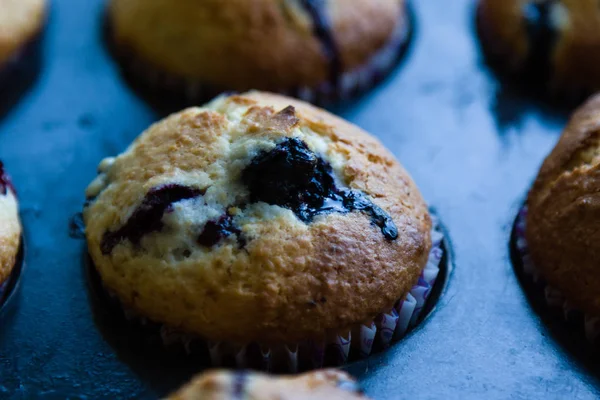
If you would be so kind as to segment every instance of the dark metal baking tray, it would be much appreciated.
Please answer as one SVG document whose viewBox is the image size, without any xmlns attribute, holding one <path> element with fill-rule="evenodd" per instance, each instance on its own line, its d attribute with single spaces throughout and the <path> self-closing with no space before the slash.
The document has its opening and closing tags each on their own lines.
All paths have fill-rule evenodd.
<svg viewBox="0 0 600 400">
<path fill-rule="evenodd" d="M 484 65 L 475 34 L 472 0 L 421 0 L 413 4 L 417 23 L 412 45 L 404 62 L 391 78 L 364 97 L 335 111 L 377 135 L 403 162 L 448 229 L 454 247 L 456 267 L 432 317 L 392 349 L 348 368 L 359 375 L 367 393 L 376 399 L 593 398 L 600 396 L 597 363 L 565 342 L 560 324 L 542 322 L 543 308 L 531 305 L 515 274 L 510 261 L 508 244 L 512 222 L 541 161 L 557 140 L 568 112 L 543 106 L 526 95 L 500 83 Z M 54 0 L 45 38 L 39 76 L 24 94 L 0 115 L 0 153 L 19 190 L 27 243 L 21 287 L 12 310 L 0 319 L 0 399 L 119 398 L 155 399 L 176 387 L 193 369 L 193 363 L 170 362 L 150 352 L 140 355 L 115 350 L 119 347 L 101 330 L 102 313 L 96 312 L 90 299 L 84 270 L 85 244 L 69 236 L 68 221 L 81 207 L 85 187 L 95 176 L 96 165 L 103 157 L 120 153 L 145 127 L 162 116 L 123 82 L 102 41 L 103 0 Z M 125 331 L 111 336 L 126 344 L 132 340 Z"/>
</svg>

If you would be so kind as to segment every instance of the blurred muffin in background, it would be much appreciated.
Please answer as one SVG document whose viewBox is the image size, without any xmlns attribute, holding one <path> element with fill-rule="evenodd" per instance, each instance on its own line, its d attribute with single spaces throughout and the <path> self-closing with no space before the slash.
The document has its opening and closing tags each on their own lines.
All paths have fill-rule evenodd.
<svg viewBox="0 0 600 400">
<path fill-rule="evenodd" d="M 0 88 L 6 84 L 16 70 L 20 69 L 32 55 L 32 49 L 44 25 L 46 13 L 46 0 L 0 0 Z"/>
<path fill-rule="evenodd" d="M 282 0 L 203 0 L 110 0 L 108 11 L 108 33 L 111 44 L 126 76 L 143 87 L 160 94 L 169 93 L 190 103 L 203 102 L 224 91 L 266 90 L 294 96 L 310 102 L 322 103 L 348 98 L 373 86 L 390 72 L 402 54 L 409 39 L 410 25 L 405 0 Z"/>
<path fill-rule="evenodd" d="M 200 375 L 178 392 L 170 396 L 167 400 L 233 400 L 244 399 L 269 400 L 367 400 L 352 377 L 343 372 L 335 370 L 323 370 L 294 377 L 273 377 L 261 374 L 242 371 L 235 372 L 221 371 L 213 371 Z"/>
<path fill-rule="evenodd" d="M 583 100 L 586 96 L 600 89 L 600 7 L 597 0 L 480 0 L 478 8 L 478 29 L 484 50 L 492 62 L 502 70 L 518 76 L 525 82 L 540 86 L 556 99 L 570 102 Z"/>
</svg>

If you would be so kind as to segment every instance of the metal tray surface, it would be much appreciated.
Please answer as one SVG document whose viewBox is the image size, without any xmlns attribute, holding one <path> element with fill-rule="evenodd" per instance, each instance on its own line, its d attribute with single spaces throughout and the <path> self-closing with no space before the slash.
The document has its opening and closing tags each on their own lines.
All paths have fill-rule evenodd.
<svg viewBox="0 0 600 400">
<path fill-rule="evenodd" d="M 582 343 L 578 336 L 565 335 L 560 324 L 543 322 L 544 309 L 530 302 L 511 266 L 508 246 L 512 222 L 540 164 L 558 138 L 569 111 L 552 109 L 500 82 L 484 64 L 475 33 L 473 0 L 421 0 L 413 2 L 417 28 L 407 57 L 391 78 L 363 98 L 335 110 L 377 136 L 400 158 L 448 229 L 454 247 L 455 267 L 446 291 L 429 320 L 388 351 L 347 368 L 358 375 L 368 395 L 376 399 L 509 399 L 590 399 L 600 397 L 599 367 L 588 351 L 577 351 L 568 342 Z M 84 242 L 69 237 L 69 218 L 81 209 L 86 185 L 95 177 L 96 166 L 103 157 L 120 153 L 142 130 L 162 116 L 123 81 L 102 39 L 104 0 L 53 0 L 38 77 L 18 98 L 11 96 L 10 108 L 3 104 L 0 116 L 0 154 L 19 191 L 27 246 L 20 288 L 10 313 L 3 313 L 0 323 L 0 399 L 66 399 L 127 398 L 154 399 L 174 389 L 194 371 L 193 363 L 176 362 L 150 352 L 141 355 L 126 351 L 134 340 L 125 332 L 107 336 L 102 328 L 103 313 L 95 311 L 86 282 Z"/>
</svg>

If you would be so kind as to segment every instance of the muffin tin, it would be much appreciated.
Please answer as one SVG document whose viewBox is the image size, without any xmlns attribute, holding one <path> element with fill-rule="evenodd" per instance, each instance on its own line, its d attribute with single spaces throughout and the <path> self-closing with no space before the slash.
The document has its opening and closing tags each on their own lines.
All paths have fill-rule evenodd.
<svg viewBox="0 0 600 400">
<path fill-rule="evenodd" d="M 337 107 L 334 111 L 378 136 L 406 167 L 447 228 L 453 246 L 456 267 L 429 320 L 387 351 L 346 368 L 358 376 L 367 393 L 376 399 L 423 398 L 596 398 L 600 395 L 599 366 L 591 352 L 579 349 L 580 335 L 564 329 L 563 322 L 549 319 L 528 286 L 523 291 L 510 263 L 509 242 L 511 226 L 540 164 L 558 139 L 569 111 L 549 108 L 499 81 L 483 63 L 475 32 L 473 0 L 422 0 L 413 3 L 416 25 L 413 42 L 401 67 L 383 84 L 359 100 Z M 156 398 L 174 389 L 193 373 L 196 361 L 160 351 L 136 351 L 138 340 L 128 329 L 110 323 L 111 314 L 97 304 L 86 280 L 85 242 L 69 236 L 69 219 L 81 209 L 86 185 L 94 177 L 96 165 L 103 157 L 120 153 L 147 125 L 164 115 L 164 109 L 151 106 L 122 80 L 102 38 L 104 0 L 54 0 L 43 45 L 44 52 L 36 81 L 0 115 L 0 154 L 18 187 L 27 248 L 20 289 L 13 301 L 14 308 L 0 318 L 0 398 L 14 399 L 115 398 Z"/>
</svg>

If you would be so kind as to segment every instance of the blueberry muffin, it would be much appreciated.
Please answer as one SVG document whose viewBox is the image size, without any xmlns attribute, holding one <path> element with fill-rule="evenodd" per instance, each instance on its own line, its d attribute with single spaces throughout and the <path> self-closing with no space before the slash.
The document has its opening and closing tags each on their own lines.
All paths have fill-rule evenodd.
<svg viewBox="0 0 600 400">
<path fill-rule="evenodd" d="M 552 287 L 559 290 L 574 307 L 596 317 L 600 317 L 600 296 L 598 290 L 600 286 L 600 241 L 600 138 L 600 95 L 590 100 L 575 113 L 555 148 L 545 161 L 529 195 L 525 234 L 531 257 L 536 269 Z"/>
<path fill-rule="evenodd" d="M 110 0 L 108 11 L 108 30 L 109 40 L 127 76 L 147 88 L 158 89 L 159 93 L 169 92 L 192 101 L 206 100 L 224 91 L 242 91 L 256 89 L 278 92 L 316 102 L 322 102 L 344 98 L 369 87 L 378 81 L 392 69 L 405 47 L 410 32 L 405 0 L 355 0 L 351 1 L 299 0 L 235 0 L 231 1 L 209 0 Z"/>
<path fill-rule="evenodd" d="M 9 177 L 4 171 L 3 165 L 0 161 L 0 299 L 3 297 L 1 292 L 4 285 L 10 276 L 15 266 L 20 245 L 21 235 L 21 227 L 18 215 L 18 206 L 15 191 Z"/>
<path fill-rule="evenodd" d="M 323 370 L 294 377 L 273 377 L 261 374 L 242 371 L 232 372 L 218 370 L 203 374 L 197 377 L 190 383 L 179 391 L 168 398 L 170 400 L 192 400 L 196 399 L 209 400 L 235 400 L 240 399 L 275 400 L 299 400 L 303 399 L 328 400 L 340 400 L 367 399 L 362 393 L 353 379 L 345 373 L 337 370 Z"/>
<path fill-rule="evenodd" d="M 529 81 L 535 81 L 555 95 L 570 99 L 580 99 L 583 95 L 600 90 L 600 49 L 600 4 L 595 0 L 480 0 L 478 14 L 480 35 L 486 53 L 503 68 L 510 72 L 522 74 Z"/>
<path fill-rule="evenodd" d="M 12 72 L 13 67 L 19 64 L 25 53 L 39 34 L 44 24 L 46 3 L 45 0 L 0 0 L 0 78 L 6 79 L 9 72 Z"/>
<path fill-rule="evenodd" d="M 83 212 L 90 255 L 105 287 L 116 296 L 123 306 L 145 318 L 214 342 L 244 344 L 257 342 L 269 346 L 321 339 L 327 335 L 349 332 L 356 324 L 367 323 L 405 297 L 425 267 L 431 245 L 431 220 L 426 206 L 414 183 L 394 157 L 373 137 L 352 124 L 300 101 L 262 92 L 218 98 L 204 107 L 186 109 L 150 127 L 119 157 L 102 161 L 98 178 L 87 188 L 88 205 Z"/>
</svg>

